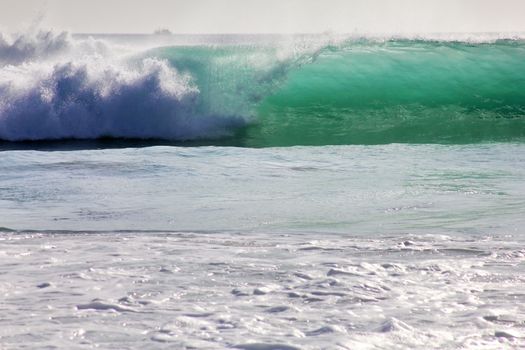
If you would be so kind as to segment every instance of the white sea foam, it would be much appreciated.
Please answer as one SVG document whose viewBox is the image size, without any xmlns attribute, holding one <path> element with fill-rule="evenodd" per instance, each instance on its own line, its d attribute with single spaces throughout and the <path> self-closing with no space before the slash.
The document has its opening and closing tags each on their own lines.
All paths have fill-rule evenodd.
<svg viewBox="0 0 525 350">
<path fill-rule="evenodd" d="M 196 101 L 200 91 L 191 81 L 191 76 L 179 73 L 164 60 L 156 58 L 133 58 L 131 49 L 114 48 L 103 41 L 90 38 L 81 40 L 73 39 L 66 33 L 41 32 L 33 36 L 22 36 L 10 41 L 0 37 L 0 81 L 0 139 L 13 141 L 50 139 L 115 137 L 136 138 L 160 138 L 183 140 L 205 137 L 212 138 L 230 133 L 233 128 L 244 123 L 243 119 L 233 115 L 218 115 L 212 112 L 202 113 L 196 110 Z"/>
<path fill-rule="evenodd" d="M 302 349 L 518 349 L 525 346 L 524 260 L 525 145 L 507 143 L 476 145 L 407 145 L 298 147 L 257 149 L 218 147 L 155 147 L 70 151 L 0 151 L 0 226 L 23 231 L 0 228 L 0 342 L 2 349 L 35 348 L 129 348 L 276 349 L 290 347 Z"/>
<path fill-rule="evenodd" d="M 524 257 L 512 254 L 523 245 L 523 240 L 510 240 L 494 235 L 491 240 L 481 240 L 475 235 L 459 235 L 445 243 L 432 235 L 414 239 L 436 249 L 414 255 L 400 251 L 392 252 L 390 248 L 408 237 L 376 234 L 373 238 L 343 234 L 325 234 L 316 245 L 323 249 L 303 251 L 299 248 L 310 246 L 309 240 L 319 238 L 318 232 L 287 235 L 247 233 L 90 233 L 71 232 L 57 234 L 5 233 L 0 241 L 0 250 L 7 255 L 0 257 L 0 296 L 2 300 L 3 316 L 0 320 L 0 343 L 3 349 L 55 347 L 61 349 L 91 347 L 109 348 L 246 349 L 252 350 L 303 349 L 442 349 L 447 348 L 480 349 L 517 349 L 525 346 L 525 312 L 521 288 Z M 332 277 L 329 273 L 335 265 L 344 270 L 355 270 L 357 274 Z M 449 248 L 471 248 L 484 252 L 476 255 L 452 252 Z M 169 274 L 162 272 L 160 266 L 177 266 L 178 270 Z M 266 289 L 264 293 L 235 293 L 240 287 L 249 291 Z M 508 253 L 503 257 L 483 253 L 493 250 Z M 80 272 L 88 278 L 79 279 L 71 272 Z M 49 264 L 50 253 L 57 260 Z M 45 245 L 53 245 L 50 249 L 41 249 Z"/>
</svg>

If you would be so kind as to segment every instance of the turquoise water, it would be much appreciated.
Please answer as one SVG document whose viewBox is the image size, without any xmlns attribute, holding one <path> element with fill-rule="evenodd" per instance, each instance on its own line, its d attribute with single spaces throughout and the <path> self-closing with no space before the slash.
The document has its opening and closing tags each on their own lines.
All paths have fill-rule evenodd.
<svg viewBox="0 0 525 350">
<path fill-rule="evenodd" d="M 430 40 L 260 36 L 101 36 L 93 38 L 63 34 L 43 33 L 0 44 L 0 297 L 2 301 L 0 349 L 39 348 L 286 349 L 516 349 L 525 347 L 525 295 L 522 291 L 525 280 L 525 45 L 522 39 Z"/>
<path fill-rule="evenodd" d="M 521 39 L 484 39 L 459 41 L 423 39 L 250 36 L 222 36 L 127 37 L 73 38 L 67 35 L 43 34 L 26 42 L 35 44 L 34 50 L 20 50 L 16 43 L 5 54 L 0 71 L 0 130 L 3 177 L 1 199 L 5 216 L 0 226 L 19 229 L 159 230 L 308 229 L 396 232 L 403 231 L 460 229 L 484 232 L 488 218 L 501 212 L 504 217 L 489 219 L 492 226 L 514 230 L 522 212 L 523 144 L 525 133 L 525 42 Z"/>
<path fill-rule="evenodd" d="M 258 149 L 217 147 L 157 147 L 72 151 L 4 151 L 0 160 L 0 198 L 1 226 L 13 229 L 68 230 L 111 230 L 226 231 L 230 230 L 275 232 L 294 231 L 340 232 L 372 236 L 410 233 L 463 234 L 522 234 L 525 203 L 525 148 L 523 144 L 500 143 L 480 145 L 410 145 L 295 147 Z"/>
<path fill-rule="evenodd" d="M 187 142 L 191 145 L 225 145 L 249 147 L 274 147 L 278 146 L 410 143 L 461 144 L 485 142 L 523 142 L 525 133 L 525 42 L 521 39 L 459 41 L 422 39 L 349 39 L 316 37 L 302 38 L 269 37 L 265 40 L 241 36 L 209 38 L 204 42 L 193 37 L 176 37 L 164 45 L 154 41 L 149 45 L 123 47 L 109 41 L 92 42 L 87 49 L 64 35 L 45 45 L 48 51 L 32 57 L 40 46 L 24 51 L 14 47 L 0 67 L 0 140 L 19 141 L 78 139 L 142 139 L 176 143 Z M 79 59 L 77 51 L 88 50 Z M 39 40 L 51 40 L 47 35 Z"/>
<path fill-rule="evenodd" d="M 254 117 L 249 125 L 238 132 L 233 144 L 258 147 L 300 145 L 414 143 L 461 143 L 522 140 L 525 133 L 525 45 L 520 41 L 505 40 L 492 43 L 475 44 L 454 42 L 395 40 L 380 42 L 364 40 L 345 42 L 299 53 L 278 63 L 272 63 L 271 59 L 278 56 L 275 48 L 246 47 L 210 48 L 205 47 L 165 48 L 160 51 L 160 56 L 169 58 L 173 66 L 192 75 L 197 86 L 201 87 L 201 107 L 224 114 L 237 112 Z"/>
</svg>

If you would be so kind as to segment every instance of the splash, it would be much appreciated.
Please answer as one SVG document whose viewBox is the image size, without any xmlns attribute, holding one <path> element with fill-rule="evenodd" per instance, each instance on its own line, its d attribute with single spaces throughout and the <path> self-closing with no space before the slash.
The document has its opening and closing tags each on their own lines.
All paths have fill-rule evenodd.
<svg viewBox="0 0 525 350">
<path fill-rule="evenodd" d="M 495 141 L 517 141 L 525 139 L 525 43 L 521 37 L 505 37 L 497 34 L 472 36 L 459 35 L 400 38 L 394 37 L 338 37 L 327 35 L 307 37 L 196 37 L 169 37 L 183 42 L 155 48 L 123 46 L 105 38 L 73 37 L 66 33 L 44 33 L 0 41 L 0 112 L 0 139 L 12 141 L 63 139 L 95 139 L 104 137 L 130 139 L 161 139 L 173 141 L 197 141 L 255 147 L 301 145 L 406 143 L 465 143 Z M 141 43 L 158 40 L 152 36 L 140 38 Z"/>
<path fill-rule="evenodd" d="M 244 119 L 231 115 L 202 114 L 197 108 L 199 89 L 193 84 L 189 75 L 181 74 L 165 60 L 153 57 L 132 59 L 128 51 L 125 55 L 110 51 L 108 44 L 91 38 L 86 40 L 74 40 L 67 34 L 40 33 L 33 38 L 20 37 L 8 45 L 4 45 L 1 52 L 4 62 L 10 62 L 0 68 L 0 139 L 12 141 L 60 139 L 91 139 L 104 137 L 123 138 L 158 138 L 180 140 L 221 137 L 229 134 L 231 129 L 244 124 Z"/>
</svg>

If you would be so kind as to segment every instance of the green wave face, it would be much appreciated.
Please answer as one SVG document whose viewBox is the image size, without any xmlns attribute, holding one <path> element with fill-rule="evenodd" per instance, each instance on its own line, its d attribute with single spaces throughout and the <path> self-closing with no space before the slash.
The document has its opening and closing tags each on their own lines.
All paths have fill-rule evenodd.
<svg viewBox="0 0 525 350">
<path fill-rule="evenodd" d="M 314 63 L 292 71 L 283 87 L 263 102 L 258 109 L 258 125 L 247 133 L 248 143 L 255 146 L 274 145 L 371 144 L 398 142 L 431 143 L 462 143 L 511 140 L 525 137 L 525 47 L 509 44 L 475 45 L 402 42 L 391 42 L 383 45 L 358 45 L 323 52 Z"/>
<path fill-rule="evenodd" d="M 179 70 L 187 71 L 194 76 L 201 92 L 201 108 L 222 113 L 245 114 L 251 116 L 249 125 L 239 131 L 229 140 L 230 144 L 256 147 L 302 145 L 408 143 L 469 143 L 491 141 L 520 141 L 525 139 L 525 44 L 520 41 L 507 41 L 479 44 L 414 41 L 368 42 L 354 42 L 336 47 L 327 47 L 315 53 L 277 62 L 274 49 L 236 48 L 209 49 L 199 48 L 171 51 L 171 61 Z"/>
<path fill-rule="evenodd" d="M 208 114 L 242 116 L 251 121 L 258 115 L 257 109 L 262 100 L 269 96 L 281 86 L 290 68 L 299 64 L 298 60 L 293 57 L 277 61 L 278 51 L 275 47 L 237 46 L 212 47 L 206 46 L 192 46 L 188 47 L 171 47 L 158 49 L 153 54 L 168 59 L 171 65 L 181 72 L 191 76 L 199 92 L 196 114 Z"/>
</svg>

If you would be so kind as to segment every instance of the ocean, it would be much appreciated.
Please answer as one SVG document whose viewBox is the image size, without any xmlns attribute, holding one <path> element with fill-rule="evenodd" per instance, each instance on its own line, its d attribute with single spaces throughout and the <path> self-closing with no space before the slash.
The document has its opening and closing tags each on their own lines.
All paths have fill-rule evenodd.
<svg viewBox="0 0 525 350">
<path fill-rule="evenodd" d="M 224 349 L 269 350 L 312 349 L 516 349 L 525 347 L 525 98 L 525 42 L 522 35 L 452 34 L 408 37 L 341 35 L 75 35 L 43 31 L 0 39 L 0 349 L 40 348 L 45 349 Z"/>
</svg>

